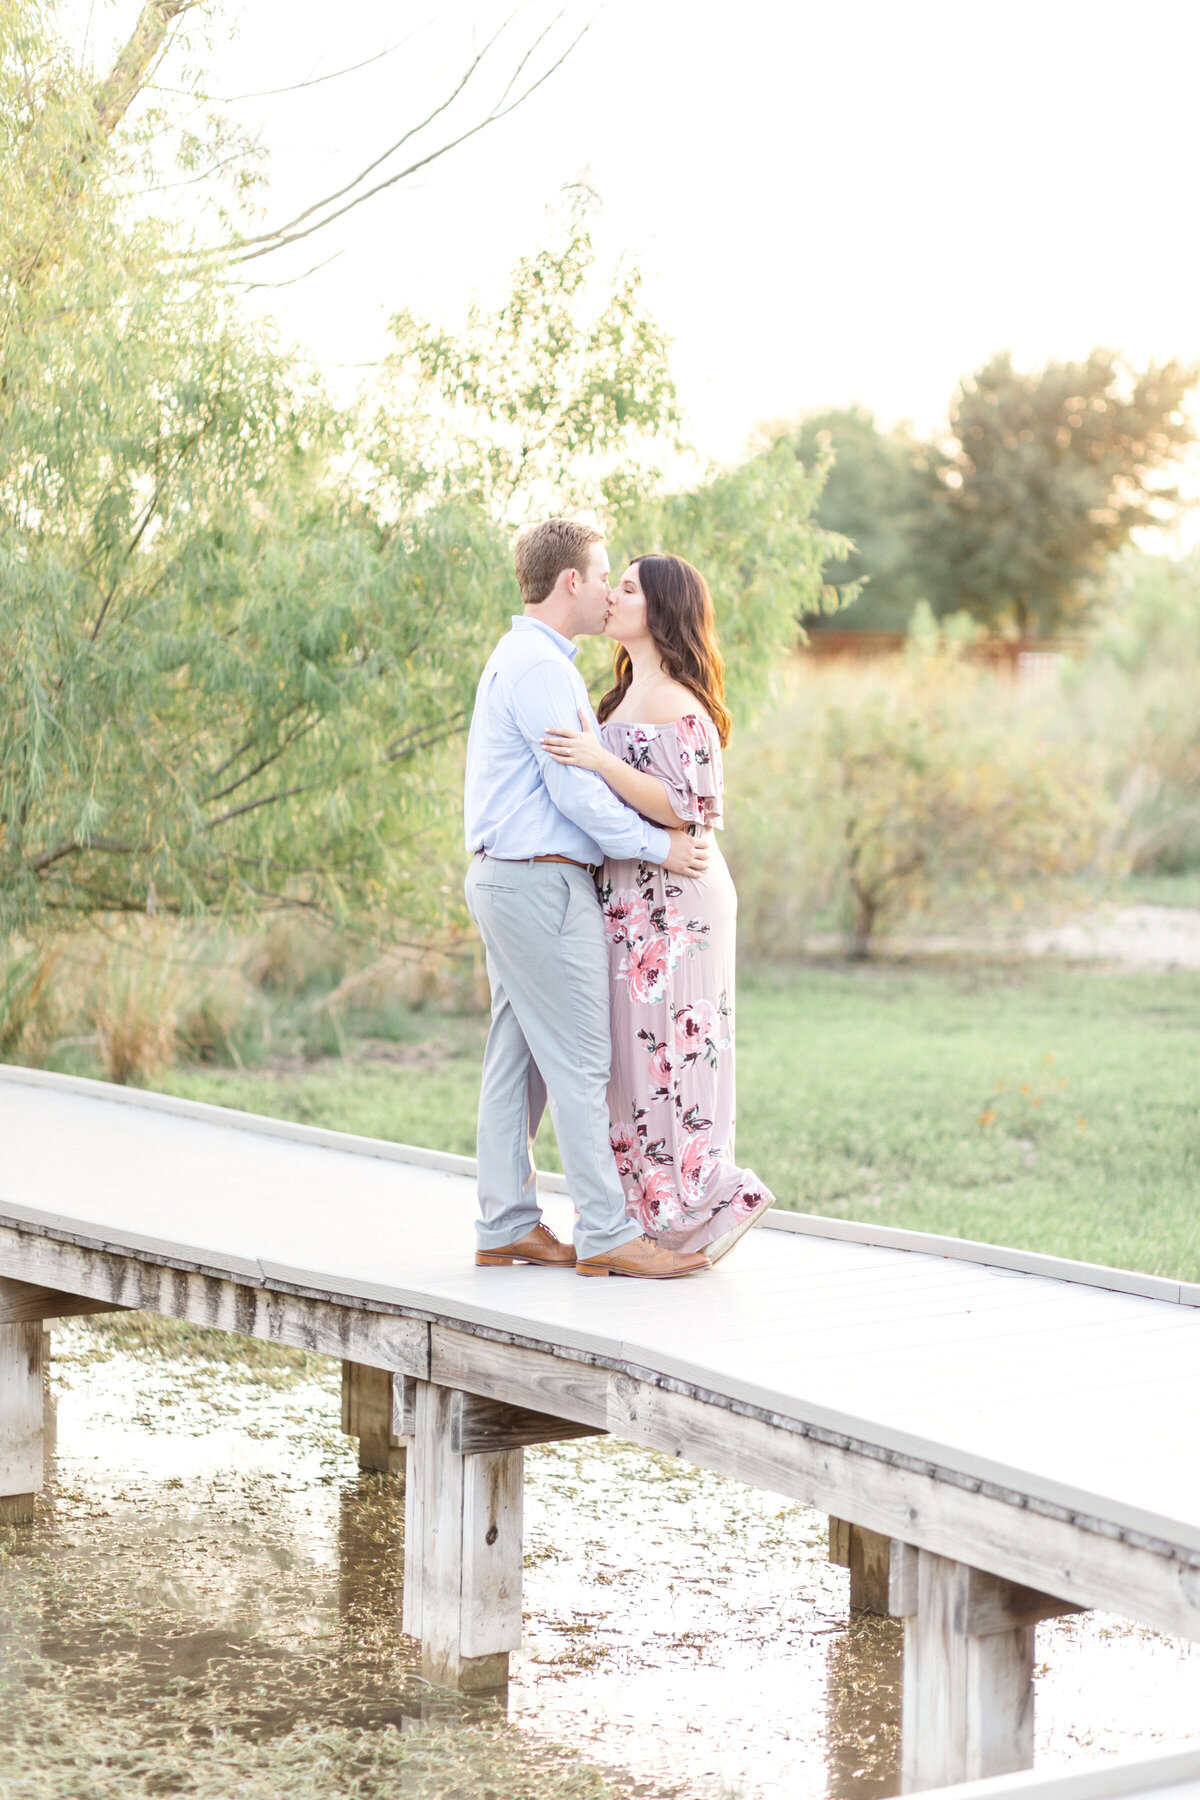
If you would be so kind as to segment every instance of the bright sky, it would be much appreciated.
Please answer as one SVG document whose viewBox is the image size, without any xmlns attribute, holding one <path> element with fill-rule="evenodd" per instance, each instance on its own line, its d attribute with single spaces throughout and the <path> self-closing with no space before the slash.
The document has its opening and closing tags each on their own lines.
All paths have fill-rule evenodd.
<svg viewBox="0 0 1200 1800">
<path fill-rule="evenodd" d="M 1107 0 L 823 0 L 607 0 L 571 61 L 520 113 L 300 248 L 252 266 L 274 282 L 341 252 L 325 269 L 267 296 L 288 334 L 332 370 L 379 356 L 388 314 L 405 305 L 452 324 L 473 294 L 496 298 L 513 259 L 546 239 L 546 209 L 565 184 L 585 174 L 604 202 L 596 236 L 606 259 L 631 252 L 644 267 L 649 303 L 674 340 L 674 368 L 699 449 L 732 457 L 757 423 L 822 405 L 864 401 L 886 422 L 937 423 L 958 377 L 1003 347 L 1027 364 L 1108 344 L 1134 358 L 1200 358 L 1200 239 L 1196 231 L 1196 70 L 1200 65 L 1200 7 L 1192 0 L 1157 0 L 1138 6 Z M 235 110 L 271 153 L 271 221 L 339 184 L 439 97 L 470 44 L 508 11 L 491 0 L 358 0 L 333 8 L 324 0 L 228 0 L 210 57 L 212 92 L 239 95 L 308 80 L 408 40 L 369 69 L 286 96 L 242 101 Z M 67 0 L 78 43 L 90 9 L 93 50 L 123 36 L 137 13 L 137 0 Z M 545 0 L 529 0 L 510 29 L 523 42 L 554 14 Z M 586 0 L 567 0 L 569 20 L 587 19 Z"/>
</svg>

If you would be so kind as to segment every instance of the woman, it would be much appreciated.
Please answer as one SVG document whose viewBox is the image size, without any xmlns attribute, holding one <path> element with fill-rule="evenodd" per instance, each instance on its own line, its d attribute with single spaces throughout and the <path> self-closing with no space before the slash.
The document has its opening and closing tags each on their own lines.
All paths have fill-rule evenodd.
<svg viewBox="0 0 1200 1800">
<path fill-rule="evenodd" d="M 609 946 L 614 1048 L 609 1090 L 610 1136 L 630 1216 L 661 1245 L 680 1252 L 704 1249 L 715 1262 L 768 1210 L 773 1196 L 754 1175 L 734 1164 L 734 971 L 736 892 L 716 844 L 706 874 L 694 881 L 638 861 L 606 861 L 600 883 Z M 542 742 L 554 760 L 593 769 L 629 804 L 655 823 L 705 833 L 722 824 L 722 749 L 730 735 L 711 597 L 702 575 L 682 558 L 655 553 L 632 561 L 612 595 L 605 635 L 616 640 L 614 685 L 599 704 L 600 737 L 590 729 L 549 731 Z"/>
</svg>

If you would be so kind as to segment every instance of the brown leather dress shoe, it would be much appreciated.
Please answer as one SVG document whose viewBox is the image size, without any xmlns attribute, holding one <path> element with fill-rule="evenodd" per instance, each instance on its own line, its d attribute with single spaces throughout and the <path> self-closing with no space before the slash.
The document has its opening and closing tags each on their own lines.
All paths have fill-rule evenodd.
<svg viewBox="0 0 1200 1800">
<path fill-rule="evenodd" d="M 477 1250 L 475 1256 L 476 1266 L 510 1266 L 516 1262 L 538 1265 L 571 1267 L 577 1262 L 574 1247 L 561 1243 L 545 1223 L 539 1223 L 520 1239 L 509 1246 L 494 1250 Z"/>
<path fill-rule="evenodd" d="M 698 1273 L 709 1269 L 711 1265 L 705 1252 L 676 1252 L 662 1248 L 648 1237 L 644 1236 L 625 1243 L 613 1251 L 576 1263 L 576 1274 L 590 1276 L 624 1276 L 649 1279 L 670 1279 Z"/>
</svg>

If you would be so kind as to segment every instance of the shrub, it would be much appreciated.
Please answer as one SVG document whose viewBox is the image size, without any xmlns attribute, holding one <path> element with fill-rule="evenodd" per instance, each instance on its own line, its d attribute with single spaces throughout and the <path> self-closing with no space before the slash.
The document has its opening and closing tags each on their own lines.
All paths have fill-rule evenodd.
<svg viewBox="0 0 1200 1800">
<path fill-rule="evenodd" d="M 1110 608 L 1093 635 L 1086 658 L 1071 673 L 1068 687 L 1082 730 L 1110 745 L 1110 783 L 1117 803 L 1109 838 L 1111 850 L 1135 870 L 1172 874 L 1200 866 L 1200 551 L 1181 561 L 1140 555 L 1127 557 L 1120 567 Z"/>
<path fill-rule="evenodd" d="M 846 932 L 849 954 L 865 957 L 878 929 L 951 894 L 968 902 L 1023 901 L 1026 886 L 1079 872 L 1094 862 L 1107 816 L 1099 757 L 1064 736 L 1052 715 L 962 660 L 951 635 L 929 627 L 912 638 L 905 658 L 867 670 L 801 673 L 791 704 L 741 741 L 730 763 L 732 818 L 729 849 L 739 887 L 744 947 L 762 957 L 797 953 L 816 916 L 832 909 Z"/>
<path fill-rule="evenodd" d="M 129 921 L 115 932 L 108 954 L 97 963 L 87 1003 L 87 1016 L 96 1036 L 99 1055 L 107 1079 L 118 1084 L 143 1084 L 174 1060 L 179 1007 L 186 970 L 172 953 L 170 928 L 160 928 L 154 921 Z"/>
<path fill-rule="evenodd" d="M 50 944 L 30 945 L 15 937 L 0 952 L 0 1061 L 38 1061 L 52 1032 L 51 1019 L 52 978 L 58 959 L 57 949 Z"/>
</svg>

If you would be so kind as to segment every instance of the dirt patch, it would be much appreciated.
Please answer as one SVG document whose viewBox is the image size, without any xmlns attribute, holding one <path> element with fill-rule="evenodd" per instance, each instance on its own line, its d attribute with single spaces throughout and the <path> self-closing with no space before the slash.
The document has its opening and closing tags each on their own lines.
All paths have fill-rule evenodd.
<svg viewBox="0 0 1200 1800">
<path fill-rule="evenodd" d="M 939 934 L 897 934 L 880 937 L 873 945 L 873 955 L 880 961 L 928 957 L 1047 958 L 1089 962 L 1114 968 L 1151 971 L 1200 970 L 1200 909 L 1147 905 L 1099 908 L 1067 921 L 1030 928 Z M 805 942 L 805 951 L 814 956 L 844 955 L 845 941 L 839 933 L 812 934 Z"/>
</svg>

